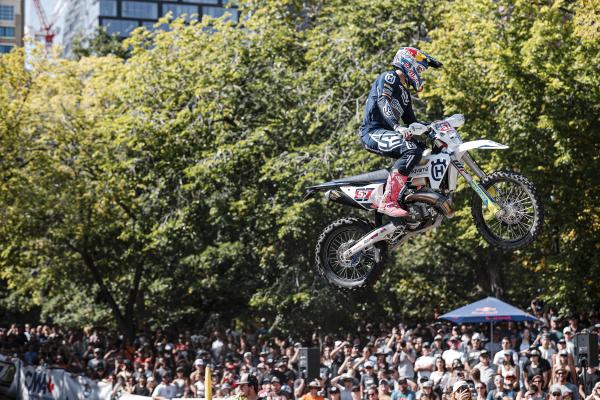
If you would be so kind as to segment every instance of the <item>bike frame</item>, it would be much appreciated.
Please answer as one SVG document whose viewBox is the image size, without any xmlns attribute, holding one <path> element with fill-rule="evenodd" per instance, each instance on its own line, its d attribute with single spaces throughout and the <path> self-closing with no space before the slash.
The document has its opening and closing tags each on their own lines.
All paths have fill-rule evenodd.
<svg viewBox="0 0 600 400">
<path fill-rule="evenodd" d="M 481 199 L 484 207 L 489 208 L 494 212 L 500 213 L 501 211 L 492 195 L 471 176 L 464 168 L 465 163 L 479 179 L 483 179 L 486 175 L 469 154 L 468 150 L 479 149 L 507 149 L 508 146 L 489 140 L 476 140 L 463 143 L 458 134 L 454 128 L 460 126 L 464 123 L 464 117 L 460 116 L 463 120 L 456 122 L 452 120 L 453 116 L 445 120 L 433 122 L 430 127 L 436 134 L 429 137 L 444 147 L 439 154 L 425 157 L 429 160 L 426 176 L 430 178 L 430 184 L 435 181 L 441 182 L 444 176 L 448 174 L 448 187 L 451 192 L 456 189 L 458 175 L 462 176 Z M 342 257 L 349 258 L 381 241 L 391 238 L 394 234 L 403 236 L 396 245 L 402 244 L 412 236 L 436 228 L 441 224 L 443 217 L 440 214 L 432 225 L 419 230 L 404 234 L 405 226 L 397 220 L 377 228 L 368 233 L 360 239 L 351 247 L 342 253 Z M 440 178 L 434 175 L 440 169 L 434 170 L 438 165 L 443 166 L 444 170 Z M 419 172 L 415 174 L 413 169 L 412 177 L 420 177 Z M 448 166 L 444 161 L 449 160 Z"/>
</svg>

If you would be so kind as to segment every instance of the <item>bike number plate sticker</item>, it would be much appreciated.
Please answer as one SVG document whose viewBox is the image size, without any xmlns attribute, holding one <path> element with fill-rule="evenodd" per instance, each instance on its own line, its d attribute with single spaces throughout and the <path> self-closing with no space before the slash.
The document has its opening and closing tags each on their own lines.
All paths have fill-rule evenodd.
<svg viewBox="0 0 600 400">
<path fill-rule="evenodd" d="M 363 207 L 368 209 L 377 207 L 380 199 L 383 193 L 383 184 L 379 183 L 375 184 L 361 186 L 343 186 L 340 188 L 345 194 Z"/>
</svg>

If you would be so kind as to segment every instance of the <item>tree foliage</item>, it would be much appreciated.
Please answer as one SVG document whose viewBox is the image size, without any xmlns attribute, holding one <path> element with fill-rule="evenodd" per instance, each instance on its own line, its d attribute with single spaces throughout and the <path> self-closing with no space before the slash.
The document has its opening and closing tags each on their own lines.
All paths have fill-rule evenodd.
<svg viewBox="0 0 600 400">
<path fill-rule="evenodd" d="M 600 229 L 598 159 L 593 144 L 598 135 L 598 32 L 588 21 L 594 2 L 466 0 L 462 2 L 337 0 L 326 1 L 275 0 L 248 3 L 237 26 L 226 19 L 172 20 L 168 31 L 137 30 L 123 45 L 131 57 L 82 55 L 79 60 L 48 59 L 37 55 L 28 69 L 21 51 L 0 57 L 0 196 L 3 206 L 0 212 L 0 272 L 7 287 L 3 305 L 24 310 L 40 306 L 42 315 L 67 324 L 108 323 L 129 334 L 145 324 L 202 324 L 212 316 L 252 320 L 257 315 L 271 317 L 279 330 L 309 332 L 315 329 L 344 329 L 363 319 L 430 317 L 434 308 L 446 309 L 490 293 L 523 304 L 540 288 L 546 299 L 566 310 L 597 306 L 600 302 L 593 278 L 600 272 L 597 248 Z M 392 161 L 364 152 L 356 136 L 369 87 L 376 75 L 385 69 L 398 46 L 409 44 L 420 46 L 444 62 L 443 70 L 426 72 L 427 89 L 415 103 L 417 113 L 430 120 L 459 111 L 467 116 L 464 137 L 493 139 L 511 145 L 510 151 L 476 155 L 488 171 L 503 168 L 519 170 L 532 179 L 543 194 L 548 218 L 544 236 L 527 250 L 508 254 L 489 247 L 476 233 L 469 212 L 471 193 L 465 189 L 456 197 L 457 217 L 435 232 L 420 237 L 399 249 L 376 287 L 351 295 L 328 288 L 312 269 L 314 245 L 320 231 L 330 220 L 352 211 L 329 205 L 320 199 L 302 200 L 304 186 L 389 165 Z"/>
</svg>

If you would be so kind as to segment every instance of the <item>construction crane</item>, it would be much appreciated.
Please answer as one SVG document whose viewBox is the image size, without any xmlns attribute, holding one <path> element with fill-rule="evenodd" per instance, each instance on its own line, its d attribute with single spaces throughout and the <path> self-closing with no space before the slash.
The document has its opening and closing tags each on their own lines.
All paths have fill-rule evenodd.
<svg viewBox="0 0 600 400">
<path fill-rule="evenodd" d="M 35 36 L 43 38 L 46 47 L 48 50 L 52 46 L 55 36 L 59 33 L 59 29 L 55 25 L 60 13 L 61 13 L 64 2 L 60 1 L 55 10 L 52 20 L 48 19 L 45 12 L 40 0 L 32 0 L 34 5 L 35 10 L 41 27 L 41 32 Z"/>
</svg>

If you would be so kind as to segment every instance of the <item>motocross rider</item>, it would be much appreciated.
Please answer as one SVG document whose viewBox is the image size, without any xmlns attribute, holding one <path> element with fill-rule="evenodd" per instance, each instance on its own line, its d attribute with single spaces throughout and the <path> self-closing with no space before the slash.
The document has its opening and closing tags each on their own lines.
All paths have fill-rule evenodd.
<svg viewBox="0 0 600 400">
<path fill-rule="evenodd" d="M 411 103 L 411 96 L 408 89 L 410 85 L 418 92 L 423 90 L 424 82 L 419 75 L 429 67 L 439 68 L 442 64 L 431 56 L 413 47 L 403 47 L 398 50 L 391 64 L 394 68 L 379 75 L 372 86 L 365 107 L 364 119 L 359 132 L 363 146 L 369 151 L 381 155 L 397 159 L 393 166 L 387 181 L 384 194 L 378 207 L 378 211 L 392 217 L 405 217 L 409 214 L 398 203 L 399 195 L 403 191 L 412 168 L 420 161 L 424 149 L 422 144 L 413 140 L 412 135 L 416 133 L 422 133 L 426 131 L 426 126 L 418 122 L 414 114 Z"/>
</svg>

